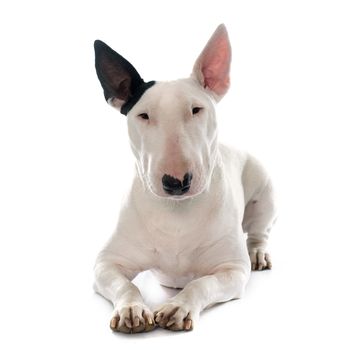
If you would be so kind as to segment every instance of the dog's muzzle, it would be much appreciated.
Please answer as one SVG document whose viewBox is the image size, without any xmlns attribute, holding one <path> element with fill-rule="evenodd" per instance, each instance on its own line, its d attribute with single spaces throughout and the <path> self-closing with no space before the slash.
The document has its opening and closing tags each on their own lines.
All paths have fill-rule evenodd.
<svg viewBox="0 0 350 350">
<path fill-rule="evenodd" d="M 189 191 L 191 183 L 192 178 L 192 174 L 190 173 L 186 173 L 182 181 L 169 175 L 165 174 L 162 178 L 162 182 L 164 191 L 168 194 L 171 195 L 182 195 Z"/>
</svg>

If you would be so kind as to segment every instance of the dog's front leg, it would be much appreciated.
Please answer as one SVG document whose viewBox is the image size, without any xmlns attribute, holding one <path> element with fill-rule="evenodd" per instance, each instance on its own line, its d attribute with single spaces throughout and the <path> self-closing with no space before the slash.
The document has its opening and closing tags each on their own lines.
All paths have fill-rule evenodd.
<svg viewBox="0 0 350 350">
<path fill-rule="evenodd" d="M 139 290 L 131 281 L 139 271 L 134 271 L 127 268 L 121 264 L 117 264 L 114 258 L 110 258 L 107 254 L 102 253 L 97 260 L 95 267 L 95 290 L 100 294 L 113 303 L 114 308 L 110 324 L 111 330 L 127 333 L 134 333 L 138 332 L 149 331 L 153 329 L 155 325 L 152 312 L 144 303 Z"/>
<path fill-rule="evenodd" d="M 223 302 L 241 297 L 248 279 L 249 275 L 243 268 L 231 268 L 223 267 L 212 274 L 197 279 L 192 281 L 177 295 L 166 303 L 159 307 L 155 314 L 155 320 L 158 325 L 164 328 L 172 330 L 192 330 L 194 325 L 198 319 L 201 311 L 219 302 Z"/>
</svg>

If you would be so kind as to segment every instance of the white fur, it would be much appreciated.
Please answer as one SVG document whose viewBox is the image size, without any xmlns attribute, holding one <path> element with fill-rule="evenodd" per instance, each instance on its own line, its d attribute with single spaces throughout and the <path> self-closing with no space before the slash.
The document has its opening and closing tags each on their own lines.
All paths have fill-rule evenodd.
<svg viewBox="0 0 350 350">
<path fill-rule="evenodd" d="M 96 279 L 95 290 L 113 303 L 114 307 L 111 324 L 112 329 L 124 332 L 135 332 L 153 329 L 154 321 L 162 327 L 175 330 L 192 329 L 202 310 L 216 303 L 242 297 L 251 269 L 262 269 L 270 266 L 271 262 L 266 251 L 268 234 L 275 218 L 272 186 L 268 176 L 257 160 L 247 154 L 230 149 L 218 143 L 214 100 L 219 100 L 217 94 L 205 87 L 195 71 L 190 79 L 158 83 L 147 91 L 128 114 L 128 128 L 132 150 L 135 154 L 137 169 L 129 194 L 120 214 L 116 231 L 97 258 L 95 269 Z M 154 315 L 144 303 L 138 288 L 130 282 L 138 273 L 150 269 L 164 286 L 184 288 L 179 294 L 157 309 Z M 162 188 L 162 175 L 168 174 L 181 179 L 188 170 L 194 173 L 190 191 L 182 196 L 169 196 Z M 202 107 L 198 115 L 192 115 L 192 107 Z M 137 116 L 146 112 L 150 119 L 145 121 Z M 224 35 L 224 29 L 221 25 L 218 35 Z M 196 62 L 195 70 L 201 65 Z M 247 241 L 244 233 L 248 233 Z"/>
</svg>

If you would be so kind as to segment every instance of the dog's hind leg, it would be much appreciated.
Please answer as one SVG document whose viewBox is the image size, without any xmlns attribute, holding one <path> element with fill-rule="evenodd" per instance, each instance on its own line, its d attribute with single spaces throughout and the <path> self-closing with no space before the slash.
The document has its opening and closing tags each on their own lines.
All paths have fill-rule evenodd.
<svg viewBox="0 0 350 350">
<path fill-rule="evenodd" d="M 270 269 L 272 265 L 270 256 L 267 250 L 267 244 L 270 231 L 276 219 L 276 211 L 275 202 L 273 194 L 273 190 L 270 179 L 268 180 L 266 185 L 252 197 L 246 205 L 243 222 L 242 224 L 244 233 L 245 231 L 248 235 L 247 244 L 250 257 L 252 270 L 257 270 Z"/>
</svg>

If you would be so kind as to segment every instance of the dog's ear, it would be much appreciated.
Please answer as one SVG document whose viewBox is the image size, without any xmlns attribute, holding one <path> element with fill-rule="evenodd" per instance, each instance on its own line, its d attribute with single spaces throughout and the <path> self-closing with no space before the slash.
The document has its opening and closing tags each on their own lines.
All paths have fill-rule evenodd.
<svg viewBox="0 0 350 350">
<path fill-rule="evenodd" d="M 229 75 L 230 71 L 231 55 L 231 48 L 226 28 L 224 24 L 221 24 L 216 30 L 195 63 L 192 75 L 194 78 L 198 80 L 203 87 L 213 92 L 215 98 L 219 100 L 222 98 L 229 88 L 230 83 L 230 79 Z"/>
<path fill-rule="evenodd" d="M 119 109 L 128 101 L 133 97 L 139 88 L 145 83 L 134 67 L 125 59 L 103 42 L 97 39 L 94 44 L 95 52 L 95 64 L 97 75 L 103 88 L 106 101 Z"/>
</svg>

